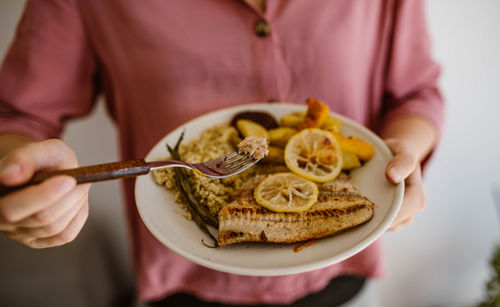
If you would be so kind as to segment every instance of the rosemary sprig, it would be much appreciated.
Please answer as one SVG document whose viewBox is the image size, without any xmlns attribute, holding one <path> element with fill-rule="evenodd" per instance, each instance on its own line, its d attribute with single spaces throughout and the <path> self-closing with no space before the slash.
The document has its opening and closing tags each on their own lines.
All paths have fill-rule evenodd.
<svg viewBox="0 0 500 307">
<path fill-rule="evenodd" d="M 202 241 L 203 244 L 209 247 L 217 247 L 219 246 L 216 238 L 209 231 L 206 224 L 208 224 L 214 227 L 218 228 L 218 219 L 210 214 L 208 209 L 200 204 L 192 189 L 185 169 L 181 168 L 174 168 L 177 186 L 181 192 L 182 196 L 187 204 L 187 207 L 194 221 L 201 230 L 210 236 L 213 241 L 213 246 L 209 246 Z M 185 133 L 183 132 L 173 149 L 167 143 L 167 147 L 173 159 L 181 161 L 181 158 L 179 152 L 179 147 Z"/>
</svg>

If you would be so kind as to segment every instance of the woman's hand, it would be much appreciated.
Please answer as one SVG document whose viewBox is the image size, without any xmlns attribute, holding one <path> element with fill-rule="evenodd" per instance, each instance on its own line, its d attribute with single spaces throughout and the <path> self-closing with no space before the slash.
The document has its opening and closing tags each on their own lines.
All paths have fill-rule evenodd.
<svg viewBox="0 0 500 307">
<path fill-rule="evenodd" d="M 61 245 L 72 241 L 81 230 L 88 216 L 88 198 L 89 184 L 77 186 L 74 178 L 66 176 L 58 176 L 49 179 L 39 184 L 16 191 L 0 198 L 0 229 L 10 238 L 18 241 L 32 248 L 42 248 Z M 7 154 L 0 161 L 0 184 L 8 186 L 14 186 L 22 184 L 29 180 L 36 171 L 45 170 L 77 167 L 78 163 L 74 152 L 67 144 L 59 140 L 53 139 L 40 142 L 31 143 L 20 147 Z"/>
<path fill-rule="evenodd" d="M 386 142 L 394 154 L 394 156 L 389 162 L 386 169 L 386 176 L 390 182 L 397 184 L 405 180 L 405 192 L 402 205 L 398 214 L 389 229 L 391 231 L 399 230 L 403 226 L 408 225 L 412 223 L 416 214 L 424 209 L 426 202 L 422 182 L 422 178 L 420 164 L 416 148 L 410 144 L 396 139 L 387 139 Z"/>
</svg>

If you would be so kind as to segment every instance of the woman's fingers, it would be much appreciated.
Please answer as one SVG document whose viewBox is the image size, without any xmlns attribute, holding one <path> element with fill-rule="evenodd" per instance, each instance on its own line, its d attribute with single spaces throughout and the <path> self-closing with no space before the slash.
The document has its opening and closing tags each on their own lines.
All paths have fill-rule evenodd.
<svg viewBox="0 0 500 307">
<path fill-rule="evenodd" d="M 394 156 L 389 162 L 386 168 L 386 176 L 388 180 L 395 184 L 405 181 L 405 193 L 402 204 L 397 216 L 388 230 L 398 230 L 403 226 L 411 224 L 413 221 L 416 213 L 422 211 L 425 206 L 425 197 L 423 189 L 421 170 L 416 149 L 410 144 L 394 139 L 390 139 L 385 141 L 392 151 Z"/>
<path fill-rule="evenodd" d="M 68 176 L 58 176 L 46 180 L 39 184 L 26 187 L 1 197 L 0 202 L 0 230 L 5 232 L 8 237 L 16 240 L 30 247 L 39 248 L 60 245 L 72 241 L 83 226 L 88 215 L 88 198 L 89 184 L 76 186 L 76 180 Z M 11 152 L 0 161 L 0 184 L 8 186 L 20 185 L 28 181 L 38 171 L 55 169 L 72 168 L 79 166 L 74 152 L 66 143 L 54 139 L 25 145 Z"/>
<path fill-rule="evenodd" d="M 421 178 L 421 172 L 420 167 L 416 167 L 418 168 L 406 179 L 405 193 L 402 205 L 398 214 L 396 218 L 389 229 L 390 231 L 399 230 L 403 226 L 411 224 L 414 220 L 415 214 L 421 211 L 425 208 L 426 201 Z"/>
<path fill-rule="evenodd" d="M 417 164 L 415 167 L 414 171 L 405 179 L 405 183 L 408 187 L 408 185 L 413 186 L 419 185 L 422 190 L 422 196 L 424 196 L 423 192 L 422 179 L 422 173 L 420 164 Z"/>
<path fill-rule="evenodd" d="M 88 193 L 90 188 L 90 184 L 82 184 L 76 186 L 72 191 L 67 194 L 61 199 L 53 204 L 53 205 L 34 214 L 16 223 L 18 227 L 32 228 L 39 227 L 47 226 L 53 223 L 58 220 L 75 206 L 75 204 L 80 203 L 83 199 L 88 197 Z"/>
<path fill-rule="evenodd" d="M 0 183 L 9 186 L 13 186 L 21 184 L 29 180 L 37 170 L 45 170 L 61 168 L 72 168 L 78 166 L 77 160 L 73 150 L 67 144 L 60 140 L 55 139 L 51 139 L 41 142 L 31 143 L 11 152 L 2 159 L 0 165 Z"/>
<path fill-rule="evenodd" d="M 83 227 L 88 216 L 89 209 L 87 200 L 85 203 L 81 208 L 77 214 L 71 221 L 65 229 L 60 233 L 54 236 L 43 238 L 35 239 L 25 244 L 33 248 L 42 248 L 58 246 L 71 242 L 74 240 Z"/>
<path fill-rule="evenodd" d="M 18 222 L 25 218 L 34 214 L 51 206 L 74 188 L 76 184 L 76 180 L 74 178 L 67 176 L 58 176 L 46 180 L 39 184 L 9 194 L 0 199 L 0 227 L 4 224 L 13 224 Z"/>
<path fill-rule="evenodd" d="M 388 231 L 396 231 L 400 230 L 403 226 L 407 226 L 413 223 L 414 217 L 412 216 L 396 223 L 393 223 L 388 229 Z"/>
<path fill-rule="evenodd" d="M 390 139 L 385 141 L 386 142 L 394 154 L 394 156 L 389 162 L 386 168 L 386 176 L 392 183 L 396 184 L 401 182 L 411 174 L 419 163 L 415 148 L 411 145 L 394 139 Z"/>
<path fill-rule="evenodd" d="M 11 234 L 11 238 L 23 242 L 27 242 L 37 238 L 43 238 L 55 236 L 63 231 L 69 224 L 81 209 L 82 206 L 88 203 L 87 193 L 83 193 L 79 191 L 75 191 L 75 193 L 70 193 L 60 201 L 71 203 L 71 207 L 58 218 L 52 222 L 39 227 L 19 227 L 15 230 L 15 234 Z"/>
</svg>

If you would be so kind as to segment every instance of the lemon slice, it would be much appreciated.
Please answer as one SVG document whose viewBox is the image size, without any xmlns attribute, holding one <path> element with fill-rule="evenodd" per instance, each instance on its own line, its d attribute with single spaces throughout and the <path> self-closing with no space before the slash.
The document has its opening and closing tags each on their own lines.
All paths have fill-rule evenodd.
<svg viewBox="0 0 500 307">
<path fill-rule="evenodd" d="M 336 139 L 330 132 L 316 128 L 305 129 L 291 137 L 286 146 L 284 153 L 285 163 L 292 172 L 310 180 L 318 182 L 325 182 L 336 178 L 339 174 L 342 168 L 343 163 L 342 154 L 340 147 Z"/>
<path fill-rule="evenodd" d="M 254 196 L 258 204 L 270 210 L 277 212 L 300 212 L 308 209 L 317 201 L 318 193 L 317 185 L 313 182 L 305 179 L 290 172 L 278 173 L 270 175 L 258 184 L 254 191 Z"/>
</svg>

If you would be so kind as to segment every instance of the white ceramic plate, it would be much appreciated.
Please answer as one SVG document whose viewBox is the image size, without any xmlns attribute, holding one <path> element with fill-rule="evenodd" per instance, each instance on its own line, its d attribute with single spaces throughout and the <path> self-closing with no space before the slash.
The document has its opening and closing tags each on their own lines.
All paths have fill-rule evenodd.
<svg viewBox="0 0 500 307">
<path fill-rule="evenodd" d="M 352 181 L 362 194 L 375 203 L 374 217 L 367 223 L 348 231 L 329 237 L 317 240 L 315 244 L 297 253 L 292 250 L 295 245 L 277 244 L 238 244 L 217 248 L 207 248 L 200 241 L 210 242 L 209 238 L 193 222 L 183 218 L 183 212 L 173 200 L 173 195 L 154 182 L 151 175 L 137 177 L 135 189 L 136 202 L 140 215 L 150 232 L 163 244 L 180 255 L 198 264 L 215 270 L 244 275 L 268 276 L 292 274 L 314 270 L 336 263 L 356 254 L 371 244 L 384 233 L 396 216 L 402 201 L 404 189 L 404 184 L 393 185 L 387 181 L 384 174 L 386 165 L 392 155 L 385 143 L 372 132 L 355 122 L 340 115 L 332 114 L 343 121 L 342 133 L 359 137 L 374 145 L 375 151 L 373 158 L 361 168 L 351 172 Z M 286 104 L 267 104 L 263 103 L 237 106 L 216 111 L 202 116 L 188 122 L 174 130 L 158 142 L 146 157 L 147 161 L 165 158 L 168 154 L 165 144 L 175 145 L 182 131 L 185 131 L 184 143 L 199 137 L 202 131 L 217 124 L 229 122 L 233 115 L 241 111 L 252 110 L 266 111 L 278 119 L 288 113 L 307 109 L 304 105 Z"/>
</svg>

